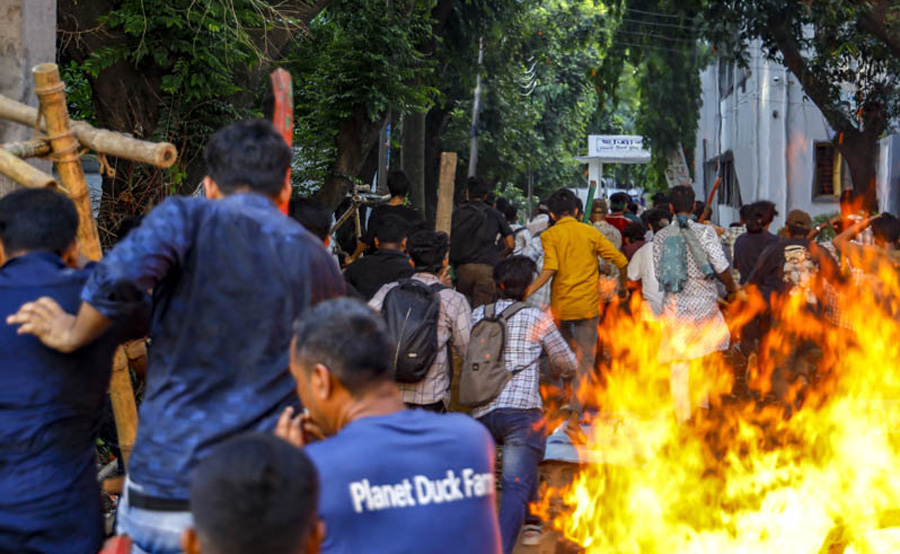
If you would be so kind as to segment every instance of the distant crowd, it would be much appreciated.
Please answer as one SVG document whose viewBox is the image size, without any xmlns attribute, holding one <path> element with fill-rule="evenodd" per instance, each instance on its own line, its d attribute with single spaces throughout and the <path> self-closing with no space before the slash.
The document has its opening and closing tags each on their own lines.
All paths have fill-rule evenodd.
<svg viewBox="0 0 900 554">
<path fill-rule="evenodd" d="M 206 148 L 205 198 L 172 197 L 155 208 L 98 263 L 89 263 L 77 254 L 78 215 L 72 202 L 57 190 L 18 190 L 0 199 L 0 305 L 6 318 L 0 339 L 0 552 L 98 553 L 104 548 L 103 512 L 97 480 L 96 438 L 107 407 L 111 365 L 118 345 L 146 337 L 147 363 L 137 436 L 118 503 L 115 533 L 137 553 L 261 554 L 331 552 L 511 553 L 517 543 L 540 544 L 543 524 L 528 508 L 538 497 L 538 471 L 550 432 L 541 383 L 558 384 L 562 434 L 575 444 L 585 440 L 581 427 L 601 408 L 593 399 L 604 351 L 597 330 L 622 310 L 639 305 L 639 316 L 665 322 L 660 362 L 670 364 L 674 418 L 683 423 L 705 404 L 705 383 L 691 374 L 693 362 L 734 348 L 720 306 L 741 296 L 741 285 L 754 285 L 768 298 L 803 293 L 810 310 L 820 310 L 840 325 L 840 315 L 818 284 L 818 274 L 837 280 L 854 278 L 840 266 L 846 258 L 869 277 L 867 248 L 891 264 L 897 259 L 900 222 L 887 214 L 871 221 L 848 212 L 829 224 L 840 232 L 830 244 L 819 244 L 809 214 L 791 211 L 781 238 L 768 231 L 777 214 L 772 203 L 758 202 L 741 209 L 741 222 L 724 230 L 710 224 L 691 187 L 680 186 L 653 197 L 653 207 L 642 211 L 626 193 L 584 204 L 570 189 L 560 188 L 541 203 L 536 216 L 521 224 L 519 208 L 476 176 L 465 183 L 465 200 L 454 209 L 450 235 L 432 230 L 418 211 L 408 206 L 409 181 L 400 171 L 389 174 L 390 201 L 371 210 L 362 236 L 341 261 L 330 252 L 332 212 L 311 199 L 290 199 L 288 218 L 279 211 L 293 193 L 285 177 L 292 153 L 269 123 L 249 119 L 216 132 Z M 740 350 L 753 355 L 775 314 L 760 314 L 740 337 Z M 499 483 L 495 481 L 495 447 L 503 449 Z M 784 373 L 783 385 L 808 376 Z M 634 292 L 643 302 L 622 302 Z"/>
</svg>

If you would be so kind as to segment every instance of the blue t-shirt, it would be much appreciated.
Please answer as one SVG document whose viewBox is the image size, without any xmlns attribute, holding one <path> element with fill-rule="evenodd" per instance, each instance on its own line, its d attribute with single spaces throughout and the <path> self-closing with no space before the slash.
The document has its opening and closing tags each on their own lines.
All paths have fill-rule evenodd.
<svg viewBox="0 0 900 554">
<path fill-rule="evenodd" d="M 108 388 L 114 351 L 119 339 L 127 338 L 118 334 L 119 326 L 90 344 L 68 355 L 46 348 L 32 335 L 16 335 L 16 327 L 5 324 L 5 318 L 14 313 L 25 303 L 46 296 L 53 298 L 69 313 L 77 312 L 80 302 L 80 292 L 90 272 L 67 268 L 54 254 L 35 252 L 11 260 L 0 268 L 0 337 L 0 552 L 97 553 L 103 541 L 102 515 L 95 457 L 95 443 Z"/>
<path fill-rule="evenodd" d="M 238 193 L 221 200 L 175 197 L 167 199 L 150 213 L 143 222 L 98 263 L 82 294 L 83 299 L 109 318 L 128 308 L 136 291 L 153 290 L 153 309 L 145 396 L 139 412 L 139 426 L 128 469 L 130 479 L 144 494 L 161 498 L 188 499 L 189 475 L 198 461 L 217 443 L 244 431 L 272 431 L 283 408 L 299 404 L 288 366 L 291 325 L 309 305 L 344 293 L 344 281 L 324 245 L 297 222 L 283 215 L 271 200 L 259 194 Z"/>
<path fill-rule="evenodd" d="M 423 552 L 431 554 L 494 554 L 501 551 L 495 497 L 493 440 L 482 424 L 462 414 L 439 415 L 422 410 L 404 410 L 390 415 L 364 418 L 352 422 L 333 437 L 305 448 L 318 469 L 322 485 L 319 513 L 327 528 L 322 550 L 324 554 L 376 552 L 380 554 Z"/>
</svg>

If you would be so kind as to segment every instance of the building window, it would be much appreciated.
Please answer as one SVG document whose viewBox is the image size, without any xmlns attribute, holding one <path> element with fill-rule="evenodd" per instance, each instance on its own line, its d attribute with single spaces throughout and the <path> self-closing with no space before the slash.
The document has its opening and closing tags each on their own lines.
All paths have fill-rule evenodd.
<svg viewBox="0 0 900 554">
<path fill-rule="evenodd" d="M 712 190 L 720 174 L 721 180 L 716 196 L 716 204 L 724 206 L 730 206 L 736 208 L 740 208 L 742 201 L 740 189 L 734 165 L 734 158 L 732 152 L 727 152 L 718 158 L 718 165 L 716 159 L 708 161 L 706 165 L 705 176 L 705 196 L 708 197 Z"/>
<path fill-rule="evenodd" d="M 850 186 L 849 168 L 838 150 L 830 142 L 814 143 L 814 169 L 813 198 L 820 199 L 837 199 L 844 188 Z"/>
<path fill-rule="evenodd" d="M 724 58 L 720 58 L 719 61 L 718 77 L 719 85 L 719 94 L 720 98 L 725 98 L 729 96 L 733 93 L 734 89 L 735 76 L 734 71 L 734 64 Z"/>
</svg>

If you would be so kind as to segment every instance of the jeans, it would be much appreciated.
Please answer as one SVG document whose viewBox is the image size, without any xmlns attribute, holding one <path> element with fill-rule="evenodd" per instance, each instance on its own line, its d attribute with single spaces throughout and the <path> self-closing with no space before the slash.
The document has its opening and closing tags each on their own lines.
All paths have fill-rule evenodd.
<svg viewBox="0 0 900 554">
<path fill-rule="evenodd" d="M 561 334 L 570 344 L 578 360 L 578 371 L 577 380 L 574 384 L 574 392 L 571 406 L 578 412 L 583 412 L 585 401 L 578 397 L 583 385 L 587 385 L 587 393 L 591 392 L 590 386 L 593 382 L 596 349 L 598 340 L 598 332 L 599 316 L 594 318 L 575 320 L 564 320 L 560 321 L 559 329 Z M 580 396 L 585 396 L 584 391 Z"/>
<path fill-rule="evenodd" d="M 538 479 L 537 467 L 543 458 L 546 444 L 542 414 L 540 410 L 497 409 L 481 417 L 479 421 L 487 427 L 497 444 L 502 446 L 502 490 L 499 516 L 499 520 L 504 554 L 511 554 L 515 545 Z"/>
<path fill-rule="evenodd" d="M 126 478 L 125 487 L 118 506 L 116 534 L 120 535 L 127 534 L 133 541 L 132 554 L 178 554 L 182 553 L 181 542 L 181 536 L 186 529 L 193 526 L 193 519 L 190 512 L 153 511 L 131 507 L 128 502 L 128 488 L 134 484 Z"/>
</svg>

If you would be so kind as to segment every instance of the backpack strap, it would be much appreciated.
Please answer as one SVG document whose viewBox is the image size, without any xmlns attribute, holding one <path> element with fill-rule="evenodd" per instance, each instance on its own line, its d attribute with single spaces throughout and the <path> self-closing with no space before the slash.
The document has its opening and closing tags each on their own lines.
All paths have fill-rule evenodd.
<svg viewBox="0 0 900 554">
<path fill-rule="evenodd" d="M 506 323 L 516 314 L 523 309 L 527 308 L 528 306 L 522 302 L 517 301 L 512 304 L 505 309 L 499 314 L 499 318 L 503 320 L 504 323 Z"/>
<path fill-rule="evenodd" d="M 491 304 L 485 305 L 484 310 L 484 319 L 490 319 L 495 317 L 496 308 L 496 304 Z"/>
</svg>

